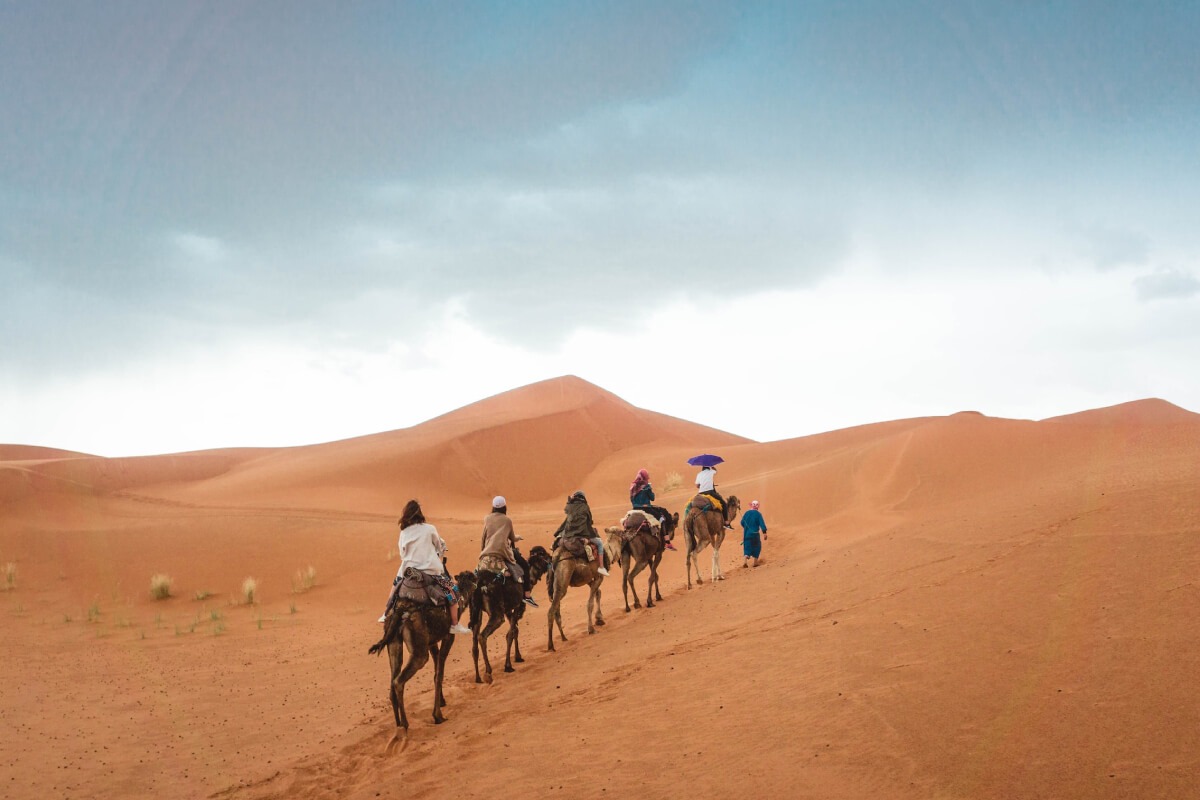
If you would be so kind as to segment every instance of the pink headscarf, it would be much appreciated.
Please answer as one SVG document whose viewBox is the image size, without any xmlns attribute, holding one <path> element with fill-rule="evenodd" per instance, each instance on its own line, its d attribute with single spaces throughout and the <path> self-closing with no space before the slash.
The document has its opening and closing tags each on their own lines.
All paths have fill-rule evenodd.
<svg viewBox="0 0 1200 800">
<path fill-rule="evenodd" d="M 631 497 L 644 485 L 649 482 L 649 476 L 646 469 L 640 469 L 630 487 L 630 495 Z"/>
<path fill-rule="evenodd" d="M 751 509 L 758 510 L 760 505 L 758 500 L 752 500 L 750 504 Z"/>
</svg>

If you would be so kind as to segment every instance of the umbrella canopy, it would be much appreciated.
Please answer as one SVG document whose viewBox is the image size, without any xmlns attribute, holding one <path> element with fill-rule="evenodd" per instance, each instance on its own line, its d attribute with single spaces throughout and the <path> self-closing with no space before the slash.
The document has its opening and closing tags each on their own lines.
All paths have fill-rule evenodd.
<svg viewBox="0 0 1200 800">
<path fill-rule="evenodd" d="M 693 466 L 708 467 L 723 463 L 724 459 L 719 456 L 710 454 L 701 454 L 688 459 L 687 463 Z"/>
</svg>

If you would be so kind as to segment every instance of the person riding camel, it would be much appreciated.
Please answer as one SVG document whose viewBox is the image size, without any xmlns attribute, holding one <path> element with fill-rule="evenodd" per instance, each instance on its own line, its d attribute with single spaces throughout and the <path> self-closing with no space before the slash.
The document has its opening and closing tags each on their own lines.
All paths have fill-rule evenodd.
<svg viewBox="0 0 1200 800">
<path fill-rule="evenodd" d="M 497 495 L 492 501 L 492 511 L 484 518 L 480 555 L 477 570 L 508 571 L 516 581 L 521 582 L 525 603 L 537 608 L 537 604 L 531 596 L 531 588 L 528 577 L 529 573 L 528 564 L 516 548 L 516 543 L 524 538 L 515 534 L 511 520 L 507 515 L 507 505 L 505 497 Z"/>
<path fill-rule="evenodd" d="M 669 515 L 666 509 L 653 505 L 655 495 L 649 479 L 648 471 L 644 468 L 639 470 L 629 488 L 632 509 L 643 511 L 655 517 L 661 525 Z M 672 534 L 664 540 L 666 549 L 675 550 L 671 542 Z"/>
<path fill-rule="evenodd" d="M 565 518 L 554 533 L 555 547 L 559 546 L 560 540 L 576 538 L 587 538 L 596 545 L 600 565 L 598 570 L 599 574 L 607 576 L 609 573 L 604 565 L 605 550 L 602 539 L 598 536 L 594 525 L 592 515 L 583 491 L 579 490 L 573 493 L 568 499 L 564 508 Z"/>
<path fill-rule="evenodd" d="M 706 495 L 718 501 L 723 515 L 727 505 L 725 499 L 715 490 L 716 466 L 704 466 L 697 475 L 695 482 L 699 493 Z M 727 519 L 724 523 L 725 528 L 732 530 L 732 526 Z"/>
<path fill-rule="evenodd" d="M 460 624 L 458 620 L 459 611 L 456 584 L 446 570 L 445 563 L 446 544 L 433 525 L 427 523 L 417 500 L 413 499 L 405 505 L 399 523 L 400 528 L 399 549 L 401 560 L 384 612 L 378 622 L 383 622 L 395 603 L 398 591 L 405 572 L 410 568 L 421 572 L 428 576 L 445 591 L 448 597 L 451 632 L 460 635 L 472 633 L 470 629 Z"/>
</svg>

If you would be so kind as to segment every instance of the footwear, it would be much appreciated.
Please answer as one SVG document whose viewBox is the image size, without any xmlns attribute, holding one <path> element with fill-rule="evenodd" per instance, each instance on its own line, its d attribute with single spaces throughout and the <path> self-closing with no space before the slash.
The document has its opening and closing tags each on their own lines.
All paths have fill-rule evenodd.
<svg viewBox="0 0 1200 800">
<path fill-rule="evenodd" d="M 733 526 L 729 524 L 724 524 L 724 528 L 728 530 L 733 530 Z"/>
<path fill-rule="evenodd" d="M 378 620 L 379 623 L 384 623 L 386 620 L 386 613 L 385 615 L 381 615 Z"/>
<path fill-rule="evenodd" d="M 539 607 L 535 600 L 531 597 L 524 597 L 523 599 L 525 603 L 535 608 Z"/>
<path fill-rule="evenodd" d="M 665 545 L 665 549 L 669 550 L 676 551 L 676 549 L 671 542 L 667 542 Z"/>
<path fill-rule="evenodd" d="M 463 626 L 459 623 L 454 625 L 450 627 L 450 632 L 457 635 L 469 635 L 472 633 L 471 629 Z"/>
<path fill-rule="evenodd" d="M 607 576 L 610 574 L 608 570 L 604 567 L 600 567 L 598 570 L 598 574 L 602 575 Z"/>
</svg>

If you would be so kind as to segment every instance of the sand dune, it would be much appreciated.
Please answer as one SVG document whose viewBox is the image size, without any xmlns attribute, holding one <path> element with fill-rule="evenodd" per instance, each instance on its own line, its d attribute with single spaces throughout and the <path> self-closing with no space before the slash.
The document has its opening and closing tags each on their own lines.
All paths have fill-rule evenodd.
<svg viewBox="0 0 1200 800">
<path fill-rule="evenodd" d="M 1191 797 L 1200 783 L 1197 633 L 1200 628 L 1200 416 L 1160 400 L 1144 400 L 1037 422 L 965 413 L 883 423 L 779 442 L 759 443 L 638 408 L 593 385 L 568 376 L 493 397 L 412 428 L 309 447 L 230 450 L 113 460 L 14 444 L 0 447 L 0 564 L 15 563 L 11 587 L 0 594 L 8 650 L 0 696 L 5 722 L 0 786 L 7 796 L 347 797 L 522 794 L 575 796 L 726 797 L 751 791 L 761 796 L 829 798 Z M 469 646 L 455 646 L 447 671 L 448 723 L 431 725 L 428 670 L 407 696 L 412 729 L 402 750 L 386 751 L 393 731 L 384 662 L 365 655 L 395 565 L 395 517 L 406 498 L 417 495 L 449 542 L 453 570 L 473 567 L 481 518 L 493 493 L 505 493 L 527 545 L 547 544 L 567 492 L 583 487 L 601 523 L 621 515 L 632 472 L 648 467 L 667 507 L 679 511 L 689 496 L 687 456 L 704 449 L 722 453 L 721 491 L 760 500 L 771 529 L 762 568 L 742 571 L 738 534 L 722 550 L 726 582 L 709 583 L 710 555 L 701 554 L 704 585 L 685 591 L 682 552 L 665 556 L 662 605 L 624 614 L 619 579 L 606 581 L 603 606 L 609 624 L 587 637 L 580 594 L 567 597 L 568 642 L 547 654 L 545 608 L 527 613 L 521 635 L 527 661 L 489 686 L 474 685 Z M 175 579 L 173 598 L 151 600 L 148 580 L 157 572 Z M 241 602 L 245 577 L 259 580 L 257 604 Z M 296 573 L 312 565 L 317 585 L 307 589 Z M 680 473 L 684 486 L 662 491 L 669 472 Z"/>
</svg>

